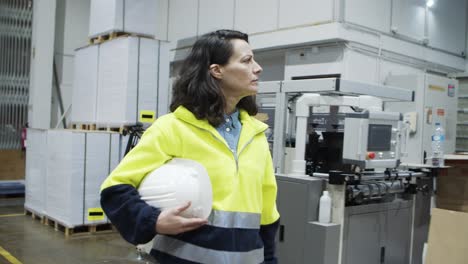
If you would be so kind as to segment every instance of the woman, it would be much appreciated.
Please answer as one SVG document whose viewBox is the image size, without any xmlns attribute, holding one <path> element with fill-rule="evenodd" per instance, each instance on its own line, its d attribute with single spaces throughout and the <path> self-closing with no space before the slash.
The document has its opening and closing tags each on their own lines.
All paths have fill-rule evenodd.
<svg viewBox="0 0 468 264">
<path fill-rule="evenodd" d="M 101 186 L 101 204 L 106 214 L 127 241 L 134 244 L 145 244 L 156 236 L 151 254 L 161 263 L 231 263 L 236 264 L 265 263 L 276 263 L 274 240 L 279 223 L 279 216 L 275 203 L 277 189 L 269 147 L 264 133 L 268 126 L 250 116 L 257 114 L 257 108 L 254 97 L 258 88 L 258 79 L 262 69 L 255 60 L 246 34 L 231 30 L 221 30 L 203 35 L 194 45 L 191 52 L 184 62 L 178 79 L 174 85 L 171 106 L 171 113 L 161 117 L 147 130 L 136 147 L 127 155 Z M 207 169 L 213 188 L 212 212 L 209 219 L 185 218 L 179 215 L 191 205 L 189 204 L 177 208 L 162 210 L 150 206 L 140 199 L 136 188 L 147 174 L 175 157 L 196 160 Z"/>
</svg>

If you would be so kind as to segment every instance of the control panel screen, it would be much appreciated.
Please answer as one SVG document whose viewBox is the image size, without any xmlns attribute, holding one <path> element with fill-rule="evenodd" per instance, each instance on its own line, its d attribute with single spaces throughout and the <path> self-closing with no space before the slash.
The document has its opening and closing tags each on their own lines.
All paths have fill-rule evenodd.
<svg viewBox="0 0 468 264">
<path fill-rule="evenodd" d="M 368 151 L 390 151 L 391 149 L 391 139 L 392 125 L 373 124 L 369 124 L 368 137 L 368 143 L 367 147 Z"/>
</svg>

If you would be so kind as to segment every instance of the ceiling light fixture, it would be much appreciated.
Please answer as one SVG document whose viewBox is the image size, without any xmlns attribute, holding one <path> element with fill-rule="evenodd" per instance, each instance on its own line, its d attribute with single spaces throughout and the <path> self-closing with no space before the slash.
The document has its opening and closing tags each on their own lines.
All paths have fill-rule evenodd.
<svg viewBox="0 0 468 264">
<path fill-rule="evenodd" d="M 434 5 L 434 0 L 427 0 L 426 2 L 426 6 L 430 8 L 431 7 Z"/>
</svg>

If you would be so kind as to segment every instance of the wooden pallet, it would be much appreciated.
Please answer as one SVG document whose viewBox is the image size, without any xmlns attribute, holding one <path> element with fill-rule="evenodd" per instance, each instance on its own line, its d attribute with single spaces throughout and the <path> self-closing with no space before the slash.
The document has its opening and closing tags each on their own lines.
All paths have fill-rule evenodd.
<svg viewBox="0 0 468 264">
<path fill-rule="evenodd" d="M 117 132 L 121 134 L 127 129 L 127 127 L 123 125 L 122 125 L 118 127 L 104 126 L 100 126 L 96 129 L 98 130 L 101 131 L 113 132 Z"/>
<path fill-rule="evenodd" d="M 90 44 L 99 44 L 104 42 L 110 40 L 123 36 L 129 36 L 129 34 L 124 32 L 112 32 L 107 34 L 90 38 L 89 43 Z"/>
<path fill-rule="evenodd" d="M 43 224 L 45 225 L 54 227 L 54 231 L 60 231 L 64 233 L 65 237 L 68 237 L 72 235 L 80 235 L 97 234 L 101 234 L 105 233 L 114 232 L 113 224 L 107 223 L 104 224 L 86 225 L 72 227 L 69 227 L 63 224 L 58 221 L 46 216 L 44 216 Z"/>
<path fill-rule="evenodd" d="M 33 210 L 30 209 L 25 207 L 24 209 L 24 213 L 26 216 L 30 215 L 33 220 L 38 220 L 42 223 L 44 223 L 44 216 L 40 214 L 39 214 Z"/>
<path fill-rule="evenodd" d="M 84 124 L 78 123 L 80 124 L 73 124 L 71 125 L 71 129 L 86 130 L 88 130 L 92 131 L 97 130 L 97 125 L 95 124 Z"/>
<path fill-rule="evenodd" d="M 92 124 L 80 123 L 75 123 L 77 124 L 73 124 L 68 128 L 73 129 L 79 130 L 94 131 L 102 131 L 113 132 L 117 132 L 121 134 L 127 129 L 127 125 L 114 126 L 91 123 Z"/>
</svg>

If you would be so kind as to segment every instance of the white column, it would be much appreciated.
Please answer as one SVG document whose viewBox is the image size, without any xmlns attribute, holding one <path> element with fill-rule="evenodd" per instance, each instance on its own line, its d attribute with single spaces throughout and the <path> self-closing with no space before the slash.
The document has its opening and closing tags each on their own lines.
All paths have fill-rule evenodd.
<svg viewBox="0 0 468 264">
<path fill-rule="evenodd" d="M 53 60 L 55 33 L 56 0 L 35 0 L 33 3 L 33 23 L 31 61 L 30 84 L 30 92 L 28 110 L 28 118 L 29 126 L 33 128 L 39 128 L 46 129 L 50 128 L 51 112 L 51 98 L 52 88 L 53 66 Z"/>
</svg>

